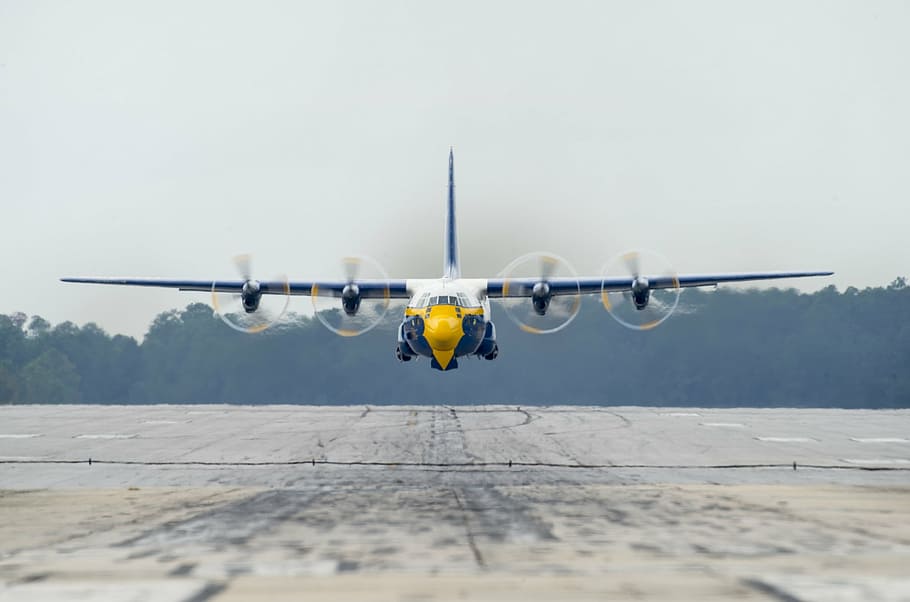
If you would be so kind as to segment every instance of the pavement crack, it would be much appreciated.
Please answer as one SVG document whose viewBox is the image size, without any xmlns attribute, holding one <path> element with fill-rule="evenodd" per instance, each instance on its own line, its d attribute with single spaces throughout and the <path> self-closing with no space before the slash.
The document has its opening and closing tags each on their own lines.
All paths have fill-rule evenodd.
<svg viewBox="0 0 910 602">
<path fill-rule="evenodd" d="M 206 602 L 221 593 L 226 589 L 227 585 L 222 583 L 207 583 L 200 591 L 183 601 L 184 602 Z"/>
<path fill-rule="evenodd" d="M 802 599 L 798 598 L 783 590 L 775 586 L 758 579 L 744 579 L 740 582 L 752 589 L 772 597 L 780 602 L 803 602 Z"/>
<path fill-rule="evenodd" d="M 631 427 L 631 421 L 620 413 L 613 411 L 604 411 L 608 414 L 620 419 L 623 423 L 620 428 L 627 428 Z"/>
<path fill-rule="evenodd" d="M 457 491 L 452 489 L 452 493 L 461 514 L 463 524 L 466 534 L 468 544 L 473 554 L 477 566 L 482 570 L 486 570 L 487 568 L 483 555 L 477 545 L 475 537 L 471 527 L 468 511 Z"/>
<path fill-rule="evenodd" d="M 308 458 L 304 459 L 281 461 L 171 461 L 165 460 L 143 461 L 123 459 L 93 460 L 95 464 L 130 466 L 169 467 L 268 467 L 322 465 L 333 466 L 422 467 L 457 468 L 510 467 L 509 461 L 419 461 L 363 460 L 337 461 Z M 700 464 L 650 464 L 628 463 L 579 463 L 528 461 L 514 461 L 512 466 L 579 469 L 702 470 L 725 470 L 780 469 L 792 471 L 792 462 L 778 463 Z M 910 466 L 871 466 L 828 464 L 800 464 L 799 469 L 827 471 L 862 472 L 910 472 Z M 0 464 L 67 464 L 84 462 L 67 460 L 0 460 Z M 554 433 L 543 433 L 550 436 Z"/>
<path fill-rule="evenodd" d="M 524 414 L 525 418 L 524 422 L 516 426 L 525 426 L 529 424 L 530 424 L 533 419 L 533 417 L 528 411 L 519 409 L 518 412 Z"/>
</svg>

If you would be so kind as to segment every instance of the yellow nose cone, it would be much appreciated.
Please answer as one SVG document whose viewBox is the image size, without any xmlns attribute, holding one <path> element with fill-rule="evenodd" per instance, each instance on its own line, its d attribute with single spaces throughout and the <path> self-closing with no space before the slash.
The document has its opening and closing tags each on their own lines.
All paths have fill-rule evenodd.
<svg viewBox="0 0 910 602">
<path fill-rule="evenodd" d="M 461 322 L 453 316 L 434 316 L 425 322 L 425 335 L 429 343 L 434 349 L 447 350 L 453 350 L 462 336 Z"/>
<path fill-rule="evenodd" d="M 454 307 L 444 306 L 436 306 L 432 308 L 430 317 L 425 320 L 424 336 L 432 349 L 434 357 L 443 369 L 447 367 L 454 355 L 454 351 L 463 334 L 461 319 L 455 315 Z"/>
</svg>

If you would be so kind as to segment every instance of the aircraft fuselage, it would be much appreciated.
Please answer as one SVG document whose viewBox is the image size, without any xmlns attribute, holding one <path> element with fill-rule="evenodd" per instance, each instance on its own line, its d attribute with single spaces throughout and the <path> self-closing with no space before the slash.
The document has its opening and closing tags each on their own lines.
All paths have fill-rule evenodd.
<svg viewBox="0 0 910 602">
<path fill-rule="evenodd" d="M 458 367 L 457 358 L 471 355 L 493 360 L 498 353 L 494 326 L 490 318 L 490 301 L 483 293 L 486 289 L 486 280 L 444 279 L 408 282 L 408 289 L 413 291 L 399 328 L 397 355 L 404 362 L 419 356 L 429 357 L 433 367 L 443 371 L 453 370 Z"/>
</svg>

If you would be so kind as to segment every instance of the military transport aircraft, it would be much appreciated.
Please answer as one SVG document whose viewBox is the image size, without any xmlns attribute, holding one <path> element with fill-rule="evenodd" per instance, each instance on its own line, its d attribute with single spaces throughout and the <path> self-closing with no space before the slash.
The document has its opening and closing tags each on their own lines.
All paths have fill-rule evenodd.
<svg viewBox="0 0 910 602">
<path fill-rule="evenodd" d="M 408 300 L 398 332 L 395 354 L 403 363 L 422 356 L 429 358 L 432 367 L 445 372 L 458 368 L 457 358 L 468 356 L 493 360 L 499 352 L 489 299 L 501 299 L 506 313 L 525 331 L 537 334 L 555 332 L 570 323 L 580 309 L 581 295 L 599 294 L 605 308 L 623 325 L 638 330 L 650 330 L 664 321 L 678 305 L 680 288 L 712 286 L 722 283 L 832 275 L 830 271 L 800 272 L 771 272 L 677 275 L 657 253 L 634 251 L 615 257 L 598 277 L 578 277 L 566 260 L 549 253 L 530 253 L 515 260 L 495 278 L 463 278 L 460 271 L 455 210 L 454 159 L 450 149 L 443 274 L 439 279 L 389 279 L 379 264 L 369 258 L 344 258 L 345 277 L 330 281 L 258 280 L 251 277 L 249 256 L 234 258 L 242 279 L 228 280 L 182 280 L 139 278 L 61 278 L 65 282 L 175 288 L 184 291 L 210 292 L 215 313 L 234 329 L 252 333 L 262 331 L 279 322 L 286 312 L 290 296 L 311 296 L 317 318 L 340 336 L 354 336 L 364 333 L 382 320 L 392 299 Z M 280 301 L 270 314 L 259 307 L 265 297 Z M 224 310 L 228 294 L 234 298 L 235 311 Z M 374 277 L 358 277 L 364 267 L 371 269 Z M 643 266 L 649 263 L 655 268 L 650 271 Z"/>
</svg>

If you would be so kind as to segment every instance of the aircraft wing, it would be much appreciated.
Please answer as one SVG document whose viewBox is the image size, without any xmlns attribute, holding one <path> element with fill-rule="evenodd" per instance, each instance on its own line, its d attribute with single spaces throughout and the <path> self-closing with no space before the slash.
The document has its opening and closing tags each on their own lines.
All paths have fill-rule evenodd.
<svg viewBox="0 0 910 602">
<path fill-rule="evenodd" d="M 184 291 L 240 293 L 245 281 L 240 279 L 228 280 L 181 280 L 146 278 L 69 278 L 60 278 L 64 282 L 168 288 Z M 340 297 L 342 291 L 349 282 L 343 281 L 279 281 L 259 281 L 261 293 L 266 294 L 309 296 L 316 295 Z M 355 280 L 362 298 L 409 298 L 405 280 Z"/>
<path fill-rule="evenodd" d="M 811 272 L 767 272 L 681 275 L 675 276 L 660 275 L 656 276 L 646 276 L 651 289 L 683 288 L 709 286 L 728 283 L 823 276 L 833 275 L 832 271 L 815 271 Z M 577 279 L 569 278 L 552 278 L 547 280 L 551 294 L 558 295 L 586 294 L 629 290 L 634 282 L 632 276 L 619 278 L 613 277 L 604 279 L 598 278 L 582 277 Z M 541 278 L 520 278 L 506 279 L 499 278 L 487 280 L 487 295 L 492 298 L 513 297 L 530 297 L 535 284 L 539 283 Z"/>
</svg>

